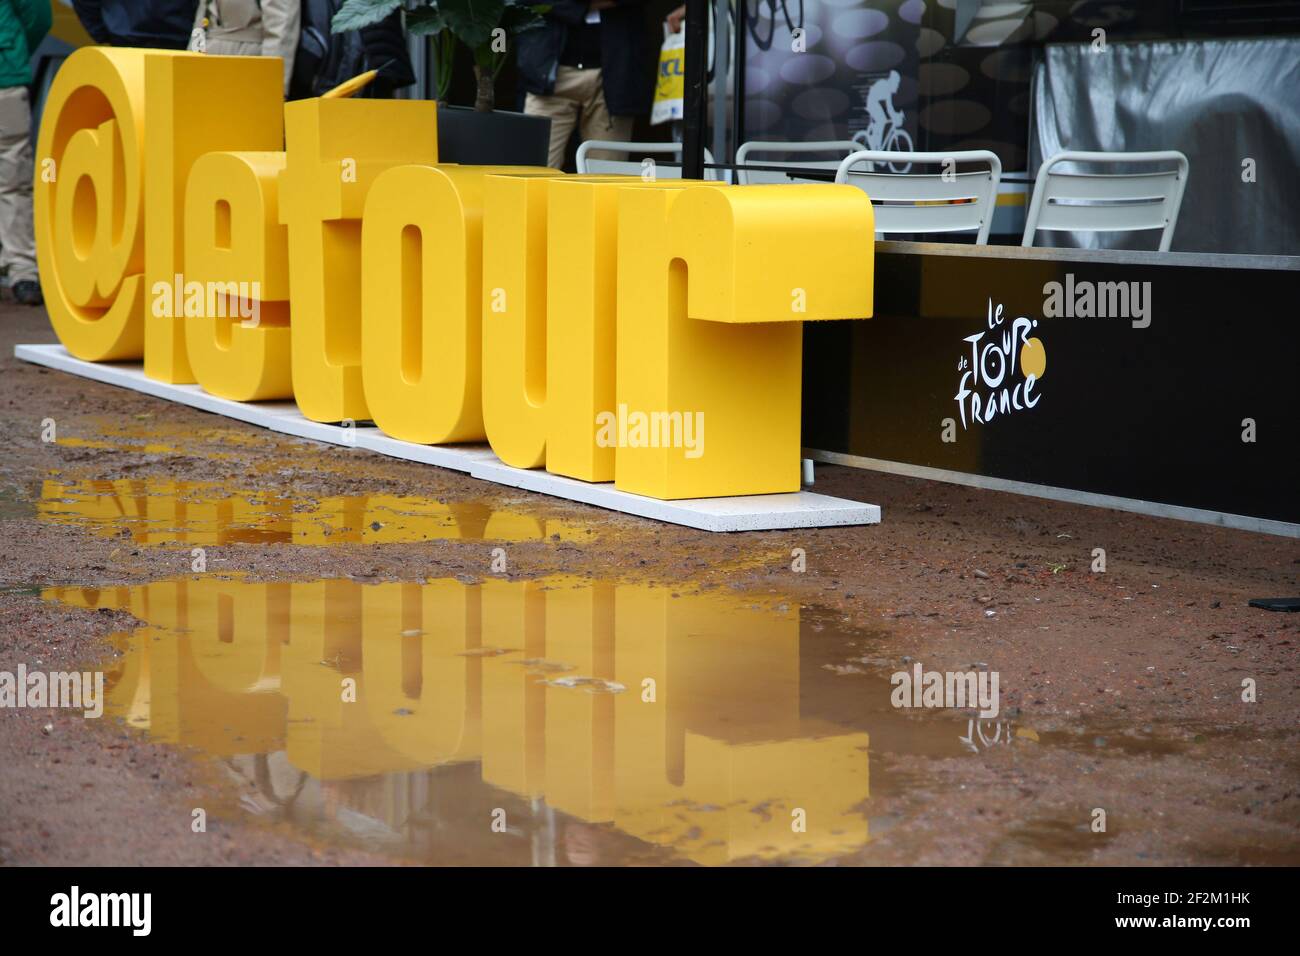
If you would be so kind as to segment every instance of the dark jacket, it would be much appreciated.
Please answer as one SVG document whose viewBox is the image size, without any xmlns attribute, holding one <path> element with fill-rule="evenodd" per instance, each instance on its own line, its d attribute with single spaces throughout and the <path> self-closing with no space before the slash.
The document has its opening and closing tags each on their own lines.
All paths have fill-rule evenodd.
<svg viewBox="0 0 1300 956">
<path fill-rule="evenodd" d="M 395 90 L 415 82 L 399 10 L 395 11 L 383 20 L 356 31 L 331 33 L 331 22 L 343 0 L 302 0 L 301 36 L 295 60 L 289 99 L 319 96 L 348 79 L 371 69 L 381 70 L 374 81 L 358 93 L 359 97 L 390 98 Z"/>
<path fill-rule="evenodd" d="M 611 114 L 624 116 L 645 114 L 649 110 L 652 94 L 653 72 L 647 58 L 644 31 L 644 0 L 618 0 L 618 6 L 601 11 L 602 83 L 607 107 Z M 515 40 L 521 84 L 528 93 L 548 95 L 554 92 L 559 59 L 565 45 L 569 24 L 582 24 L 587 12 L 587 0 L 555 0 L 542 25 L 519 34 Z"/>
<path fill-rule="evenodd" d="M 73 0 L 73 7 L 84 28 L 97 43 L 110 46 L 185 49 L 189 41 L 198 0 Z"/>
</svg>

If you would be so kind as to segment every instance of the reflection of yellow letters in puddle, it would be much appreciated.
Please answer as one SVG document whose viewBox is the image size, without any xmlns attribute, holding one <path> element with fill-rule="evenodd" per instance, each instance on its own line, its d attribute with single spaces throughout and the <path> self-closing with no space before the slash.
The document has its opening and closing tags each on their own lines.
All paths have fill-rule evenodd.
<svg viewBox="0 0 1300 956">
<path fill-rule="evenodd" d="M 727 596 L 680 595 L 656 586 L 582 582 L 563 577 L 466 585 L 454 580 L 366 585 L 344 580 L 268 584 L 204 577 L 109 589 L 51 588 L 42 597 L 80 606 L 124 608 L 147 623 L 122 639 L 127 653 L 110 679 L 107 709 L 160 739 L 224 756 L 285 750 L 290 765 L 324 782 L 456 764 L 477 765 L 483 782 L 587 823 L 612 824 L 624 833 L 705 864 L 751 857 L 814 859 L 852 851 L 867 842 L 866 820 L 859 807 L 868 795 L 867 734 L 800 715 L 799 612 Z M 601 678 L 604 686 L 547 684 L 561 666 L 564 675 Z M 356 681 L 355 703 L 341 691 L 348 678 Z M 654 680 L 653 701 L 641 692 L 646 678 Z M 400 814 L 384 824 L 396 832 L 405 824 Z"/>
<path fill-rule="evenodd" d="M 208 545 L 292 543 L 309 546 L 408 543 L 430 540 L 543 540 L 558 535 L 561 540 L 590 540 L 586 530 L 559 520 L 492 508 L 481 502 L 443 502 L 429 498 L 380 494 L 296 499 L 245 492 L 217 483 L 152 479 L 44 481 L 36 512 L 41 521 L 87 527 L 110 537 L 126 529 L 136 545 Z"/>
</svg>

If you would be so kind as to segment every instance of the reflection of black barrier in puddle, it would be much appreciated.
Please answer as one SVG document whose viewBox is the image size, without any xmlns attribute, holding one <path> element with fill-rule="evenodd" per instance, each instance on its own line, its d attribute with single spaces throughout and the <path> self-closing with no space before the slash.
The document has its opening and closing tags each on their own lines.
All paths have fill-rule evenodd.
<svg viewBox="0 0 1300 956">
<path fill-rule="evenodd" d="M 1300 598 L 1258 598 L 1249 600 L 1249 606 L 1271 611 L 1294 612 L 1300 611 Z"/>
</svg>

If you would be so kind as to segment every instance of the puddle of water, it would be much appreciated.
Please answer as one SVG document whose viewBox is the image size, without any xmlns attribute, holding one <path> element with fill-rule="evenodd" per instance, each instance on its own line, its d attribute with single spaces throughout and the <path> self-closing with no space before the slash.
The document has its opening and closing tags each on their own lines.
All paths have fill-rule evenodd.
<svg viewBox="0 0 1300 956">
<path fill-rule="evenodd" d="M 91 438 L 74 435 L 59 434 L 55 443 L 64 447 L 166 455 L 198 455 L 202 457 L 227 459 L 233 456 L 219 449 L 228 446 L 258 447 L 267 444 L 266 437 L 257 433 L 249 433 L 234 427 L 195 427 L 156 419 L 152 413 L 141 413 L 129 417 L 115 416 L 93 416 L 87 419 L 82 430 L 96 436 Z"/>
<path fill-rule="evenodd" d="M 89 439 L 73 436 L 56 438 L 55 444 L 63 447 L 134 452 L 159 455 L 181 454 L 180 449 L 172 445 L 153 442 L 110 441 L 102 439 Z"/>
<path fill-rule="evenodd" d="M 379 494 L 302 499 L 250 493 L 219 483 L 150 478 L 131 480 L 45 480 L 35 510 L 40 521 L 84 528 L 102 536 L 115 536 L 126 530 L 135 543 L 143 546 L 290 543 L 304 545 L 407 543 L 429 540 L 470 539 L 521 541 L 556 537 L 560 540 L 591 541 L 589 529 L 520 512 L 490 508 L 481 502 L 443 502 L 423 497 Z"/>
<path fill-rule="evenodd" d="M 23 489 L 11 486 L 0 487 L 0 521 L 27 518 L 32 516 L 36 509 L 28 496 L 23 493 Z"/>
<path fill-rule="evenodd" d="M 42 598 L 82 607 L 126 609 L 145 623 L 115 639 L 125 653 L 107 677 L 108 711 L 157 740 L 197 748 L 221 760 L 255 789 L 247 809 L 294 825 L 310 835 L 436 863 L 575 865 L 644 862 L 713 865 L 748 859 L 817 863 L 867 846 L 872 756 L 893 752 L 955 758 L 984 746 L 1024 746 L 1024 736 L 986 721 L 981 735 L 955 714 L 910 716 L 890 706 L 888 672 L 879 669 L 840 677 L 825 665 L 862 652 L 863 634 L 848 641 L 783 600 L 554 577 L 528 582 L 503 581 L 364 584 L 348 580 L 266 584 L 204 575 L 134 586 L 46 589 Z"/>
<path fill-rule="evenodd" d="M 1071 821 L 1033 818 L 1019 823 L 1002 838 L 990 851 L 988 863 L 995 865 L 1080 865 L 1086 863 L 1099 846 L 1103 846 L 1117 837 L 1114 832 L 1094 833 L 1086 821 Z"/>
</svg>

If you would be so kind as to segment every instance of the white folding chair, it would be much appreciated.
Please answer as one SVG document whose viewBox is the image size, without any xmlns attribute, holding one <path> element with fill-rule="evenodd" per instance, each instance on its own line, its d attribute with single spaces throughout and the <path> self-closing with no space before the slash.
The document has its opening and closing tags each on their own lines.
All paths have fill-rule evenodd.
<svg viewBox="0 0 1300 956">
<path fill-rule="evenodd" d="M 792 143 L 751 141 L 741 145 L 736 154 L 738 185 L 774 183 L 778 184 L 813 181 L 801 179 L 787 172 L 765 169 L 749 170 L 745 168 L 747 160 L 761 166 L 778 165 L 785 167 L 830 170 L 837 169 L 844 157 L 859 149 L 858 145 L 851 140 Z M 822 153 L 839 154 L 835 159 L 811 161 L 774 161 L 766 162 L 761 159 L 751 159 L 752 155 L 762 153 Z"/>
<path fill-rule="evenodd" d="M 1153 152 L 1087 152 L 1063 151 L 1045 161 L 1038 172 L 1023 235 L 1022 246 L 1033 246 L 1037 230 L 1088 232 L 1121 232 L 1162 229 L 1159 251 L 1169 251 L 1188 175 L 1189 164 L 1186 156 L 1177 150 Z M 1060 171 L 1055 168 L 1067 163 L 1107 164 L 1166 168 L 1130 173 L 1089 173 Z"/>
<path fill-rule="evenodd" d="M 881 235 L 893 233 L 927 233 L 977 231 L 976 244 L 985 244 L 991 227 L 1002 169 L 997 155 L 987 150 L 944 152 L 863 151 L 854 152 L 840 163 L 835 181 L 856 186 L 866 192 L 873 204 L 876 232 Z M 918 166 L 942 166 L 941 171 L 929 173 L 896 173 L 887 171 L 889 163 L 910 163 L 913 170 Z M 958 164 L 981 164 L 988 168 L 957 173 Z"/>
<path fill-rule="evenodd" d="M 589 158 L 588 154 L 594 149 L 636 154 L 662 154 L 673 155 L 679 164 L 682 159 L 682 143 L 664 142 L 627 142 L 588 140 L 579 145 L 576 156 L 576 166 L 578 174 L 640 175 L 643 171 L 641 161 Z M 657 179 L 680 179 L 682 174 L 681 166 L 656 167 L 655 174 Z M 705 169 L 705 179 L 716 179 L 716 170 Z M 705 163 L 710 164 L 714 161 L 711 153 L 705 149 Z"/>
</svg>

